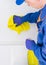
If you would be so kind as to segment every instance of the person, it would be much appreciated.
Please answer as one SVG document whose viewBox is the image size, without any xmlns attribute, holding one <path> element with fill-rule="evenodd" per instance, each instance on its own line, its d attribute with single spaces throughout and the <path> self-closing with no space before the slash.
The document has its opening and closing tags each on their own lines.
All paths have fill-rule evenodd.
<svg viewBox="0 0 46 65">
<path fill-rule="evenodd" d="M 31 40 L 27 39 L 26 42 L 26 48 L 33 51 L 39 62 L 39 65 L 46 65 L 46 0 L 36 0 L 38 1 L 34 0 L 26 0 L 27 3 L 29 3 L 27 4 L 36 8 L 42 8 L 40 10 L 41 12 L 38 19 L 40 20 L 37 20 L 38 24 L 41 24 L 39 25 L 41 26 L 37 25 L 39 26 L 38 31 L 37 44 L 36 44 L 34 40 Z M 29 54 L 31 54 L 30 52 Z M 36 2 L 37 2 L 37 3 L 36 4 Z M 41 3 L 40 4 L 40 2 L 41 2 Z M 40 22 L 41 22 L 42 23 L 40 23 Z"/>
<path fill-rule="evenodd" d="M 29 21 L 29 23 L 36 23 L 38 28 L 38 32 L 37 41 L 37 45 L 34 40 L 31 40 L 27 39 L 26 42 L 26 48 L 29 50 L 28 52 L 29 56 L 30 55 L 32 54 L 29 52 L 30 51 L 32 50 L 33 51 L 35 56 L 37 57 L 39 64 L 40 65 L 46 65 L 46 0 L 25 0 L 29 6 L 31 6 L 35 8 L 40 9 L 39 12 L 38 14 L 38 12 L 34 13 L 31 13 L 26 15 L 21 18 L 20 16 L 14 16 L 14 20 L 13 18 L 15 24 L 16 22 L 18 26 L 22 24 L 24 22 Z M 18 18 L 20 19 L 19 23 L 17 19 Z M 28 58 L 30 59 L 31 58 L 33 57 Z M 33 59 L 29 60 L 31 61 Z M 28 64 L 30 65 L 30 63 Z M 34 63 L 34 65 L 35 65 L 35 64 Z M 36 65 L 37 65 L 37 64 L 36 63 Z"/>
</svg>

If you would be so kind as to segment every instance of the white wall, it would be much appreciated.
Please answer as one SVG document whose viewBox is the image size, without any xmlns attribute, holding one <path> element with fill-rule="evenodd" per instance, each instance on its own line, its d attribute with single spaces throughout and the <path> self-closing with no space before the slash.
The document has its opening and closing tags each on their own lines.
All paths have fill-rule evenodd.
<svg viewBox="0 0 46 65">
<path fill-rule="evenodd" d="M 22 5 L 18 6 L 15 4 L 15 0 L 0 0 L 0 65 L 27 65 L 27 51 L 25 47 L 25 41 L 27 38 L 31 39 L 35 39 L 33 40 L 37 41 L 36 37 L 37 39 L 37 28 L 35 24 L 33 24 L 31 25 L 31 29 L 25 32 L 23 32 L 19 35 L 14 31 L 13 31 L 9 29 L 8 29 L 7 25 L 8 21 L 8 18 L 12 15 L 24 15 L 31 12 L 35 12 L 37 10 L 31 7 L 27 6 L 28 5 L 24 2 Z"/>
<path fill-rule="evenodd" d="M 25 46 L 21 45 L 19 46 L 15 45 L 17 46 L 10 46 L 12 45 L 8 46 L 3 45 L 1 46 L 0 47 L 0 65 L 28 65 L 27 58 L 27 52 Z"/>
</svg>

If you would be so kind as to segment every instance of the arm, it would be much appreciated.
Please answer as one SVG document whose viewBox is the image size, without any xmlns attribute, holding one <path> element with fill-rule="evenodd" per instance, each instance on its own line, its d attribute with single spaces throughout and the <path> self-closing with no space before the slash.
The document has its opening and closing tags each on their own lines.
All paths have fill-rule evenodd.
<svg viewBox="0 0 46 65">
<path fill-rule="evenodd" d="M 18 16 L 14 15 L 16 16 L 13 16 L 14 23 L 18 25 L 17 26 L 22 24 L 23 23 L 28 21 L 30 23 L 37 23 L 37 20 L 40 14 L 40 11 L 33 13 L 29 13 L 26 15 L 22 17 Z"/>
<path fill-rule="evenodd" d="M 22 17 L 22 23 L 25 22 L 29 21 L 27 22 L 32 23 L 36 23 L 38 18 L 40 14 L 40 11 L 33 13 L 29 13 L 26 15 Z"/>
</svg>

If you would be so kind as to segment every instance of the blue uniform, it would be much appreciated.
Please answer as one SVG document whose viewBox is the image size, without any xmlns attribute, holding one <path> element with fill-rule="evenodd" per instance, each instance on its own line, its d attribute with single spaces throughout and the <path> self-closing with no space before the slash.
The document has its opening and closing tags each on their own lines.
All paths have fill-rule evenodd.
<svg viewBox="0 0 46 65">
<path fill-rule="evenodd" d="M 32 50 L 33 50 L 35 54 L 39 61 L 39 65 L 46 65 L 46 4 L 45 7 L 40 11 L 42 12 L 40 16 L 41 20 L 41 23 L 37 23 L 40 24 L 38 31 L 38 35 L 37 44 L 32 40 L 27 39 L 26 41 L 26 45 L 27 49 Z"/>
</svg>

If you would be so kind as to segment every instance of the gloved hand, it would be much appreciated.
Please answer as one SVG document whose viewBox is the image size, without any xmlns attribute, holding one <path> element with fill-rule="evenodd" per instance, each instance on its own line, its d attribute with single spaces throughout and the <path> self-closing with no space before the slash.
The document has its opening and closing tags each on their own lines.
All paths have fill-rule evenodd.
<svg viewBox="0 0 46 65">
<path fill-rule="evenodd" d="M 44 46 L 40 46 L 35 43 L 34 40 L 30 40 L 28 39 L 26 40 L 26 47 L 28 49 L 28 55 L 27 56 L 28 56 L 28 63 L 29 65 L 46 65 L 46 55 L 44 54 L 45 51 L 44 51 Z M 44 52 L 43 52 L 44 51 Z"/>
<path fill-rule="evenodd" d="M 21 18 L 16 17 L 18 16 L 15 17 L 17 19 L 14 20 L 14 16 L 10 16 L 10 18 L 8 20 L 8 28 L 10 28 L 10 29 L 15 31 L 19 34 L 24 31 L 26 31 L 30 29 L 30 26 L 28 22 L 25 22 L 21 24 Z M 17 21 L 17 22 L 16 23 L 16 21 Z M 18 24 L 17 25 L 17 23 L 18 23 Z M 20 24 L 22 25 L 19 25 Z"/>
<path fill-rule="evenodd" d="M 19 5 L 20 5 L 26 0 L 16 0 L 16 4 Z"/>
</svg>

